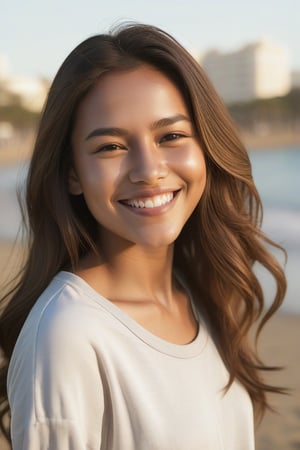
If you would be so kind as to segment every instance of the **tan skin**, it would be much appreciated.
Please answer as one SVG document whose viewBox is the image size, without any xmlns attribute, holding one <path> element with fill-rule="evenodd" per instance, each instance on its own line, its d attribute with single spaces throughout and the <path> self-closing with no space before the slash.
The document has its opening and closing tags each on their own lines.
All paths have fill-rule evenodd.
<svg viewBox="0 0 300 450">
<path fill-rule="evenodd" d="M 175 279 L 172 268 L 174 242 L 199 201 L 205 187 L 206 169 L 203 154 L 195 134 L 186 106 L 180 93 L 170 80 L 153 68 L 145 65 L 131 71 L 110 73 L 103 76 L 81 103 L 77 112 L 72 138 L 74 164 L 70 174 L 69 189 L 73 195 L 83 194 L 90 211 L 99 224 L 99 245 L 101 258 L 91 252 L 81 261 L 77 274 L 99 293 L 113 303 L 146 329 L 158 337 L 175 344 L 186 344 L 192 341 L 197 333 L 197 325 L 187 294 Z"/>
</svg>

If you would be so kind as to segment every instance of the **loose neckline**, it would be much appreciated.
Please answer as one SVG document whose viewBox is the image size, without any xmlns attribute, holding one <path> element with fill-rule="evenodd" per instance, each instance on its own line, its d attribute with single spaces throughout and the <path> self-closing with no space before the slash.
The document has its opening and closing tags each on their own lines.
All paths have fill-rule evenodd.
<svg viewBox="0 0 300 450">
<path fill-rule="evenodd" d="M 163 339 L 149 331 L 128 315 L 128 314 L 102 295 L 88 284 L 83 278 L 71 272 L 62 271 L 57 274 L 55 278 L 65 283 L 82 292 L 99 305 L 121 323 L 130 331 L 142 341 L 156 350 L 167 355 L 179 358 L 192 358 L 198 356 L 202 351 L 205 346 L 208 337 L 207 330 L 199 312 L 196 308 L 192 300 L 190 293 L 187 290 L 198 325 L 198 331 L 194 339 L 190 343 L 184 344 L 177 344 Z"/>
</svg>

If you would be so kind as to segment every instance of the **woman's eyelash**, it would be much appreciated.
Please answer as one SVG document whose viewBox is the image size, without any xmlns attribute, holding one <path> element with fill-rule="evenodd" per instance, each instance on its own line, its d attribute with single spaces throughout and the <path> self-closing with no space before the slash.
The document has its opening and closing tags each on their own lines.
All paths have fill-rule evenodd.
<svg viewBox="0 0 300 450">
<path fill-rule="evenodd" d="M 126 148 L 125 147 L 121 145 L 117 144 L 110 143 L 112 144 L 107 144 L 103 145 L 98 148 L 97 148 L 96 152 L 108 152 L 117 150 Z"/>
<path fill-rule="evenodd" d="M 183 134 L 181 133 L 169 133 L 162 137 L 161 142 L 176 140 L 182 138 L 187 137 Z"/>
<path fill-rule="evenodd" d="M 122 149 L 126 149 L 126 147 L 120 144 L 112 143 L 108 143 L 110 144 L 106 144 L 102 145 L 96 149 L 95 153 L 106 152 L 110 152 Z M 186 137 L 186 135 L 182 133 L 177 133 L 173 132 L 175 133 L 169 133 L 163 136 L 160 140 L 160 142 L 164 142 L 173 141 L 182 138 Z"/>
</svg>

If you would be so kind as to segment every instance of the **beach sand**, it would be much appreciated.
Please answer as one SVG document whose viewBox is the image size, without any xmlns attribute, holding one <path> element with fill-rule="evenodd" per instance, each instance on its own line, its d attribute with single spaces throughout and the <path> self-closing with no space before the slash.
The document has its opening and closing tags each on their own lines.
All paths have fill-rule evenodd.
<svg viewBox="0 0 300 450">
<path fill-rule="evenodd" d="M 285 366 L 283 370 L 271 373 L 268 378 L 271 383 L 289 388 L 291 391 L 289 395 L 277 395 L 270 398 L 272 404 L 278 412 L 276 414 L 267 412 L 256 433 L 256 450 L 293 450 L 300 449 L 300 315 L 291 315 L 277 314 L 266 326 L 263 331 L 261 336 L 259 348 L 262 359 L 268 364 L 278 366 Z M 8 242 L 0 242 L 0 281 L 2 281 L 14 272 L 19 263 L 21 251 L 19 246 L 15 248 L 15 258 L 10 258 L 12 244 Z M 6 446 L 0 438 L 0 446 L 1 450 L 6 450 Z"/>
<path fill-rule="evenodd" d="M 260 347 L 260 354 L 264 362 L 274 366 L 283 366 L 282 370 L 270 373 L 268 379 L 273 385 L 282 386 L 290 389 L 289 395 L 273 395 L 270 399 L 271 405 L 277 410 L 277 414 L 267 412 L 263 420 L 256 433 L 257 441 L 257 450 L 293 450 L 300 449 L 300 315 L 290 315 L 276 314 L 262 331 Z"/>
</svg>

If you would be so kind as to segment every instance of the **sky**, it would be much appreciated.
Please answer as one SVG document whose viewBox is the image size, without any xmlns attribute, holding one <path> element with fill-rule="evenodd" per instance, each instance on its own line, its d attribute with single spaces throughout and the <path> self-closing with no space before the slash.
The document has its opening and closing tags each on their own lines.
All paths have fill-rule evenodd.
<svg viewBox="0 0 300 450">
<path fill-rule="evenodd" d="M 130 20 L 156 25 L 169 32 L 191 51 L 201 54 L 213 48 L 225 51 L 232 51 L 250 42 L 254 42 L 263 37 L 268 37 L 276 43 L 284 45 L 289 50 L 292 69 L 300 70 L 300 0 L 162 0 L 37 0 L 0 0 L 0 58 L 5 56 L 9 63 L 11 72 L 15 75 L 52 78 L 70 51 L 85 38 L 97 33 L 107 32 L 112 25 Z"/>
</svg>

